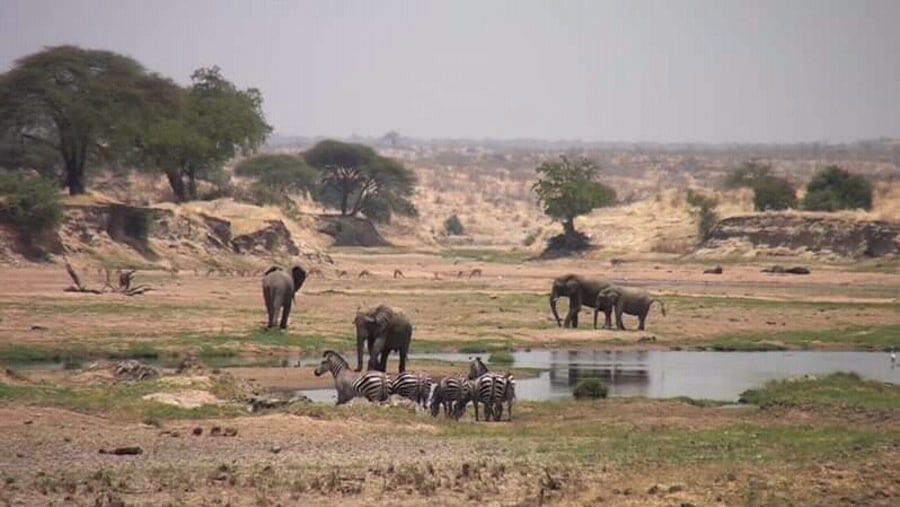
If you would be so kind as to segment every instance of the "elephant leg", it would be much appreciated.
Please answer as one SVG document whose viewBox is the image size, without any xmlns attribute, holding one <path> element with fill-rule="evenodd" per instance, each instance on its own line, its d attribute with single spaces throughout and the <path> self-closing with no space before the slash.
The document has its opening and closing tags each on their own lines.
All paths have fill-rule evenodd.
<svg viewBox="0 0 900 507">
<path fill-rule="evenodd" d="M 608 309 L 604 310 L 605 315 L 605 319 L 604 328 L 607 329 L 612 329 L 612 321 L 611 317 L 612 315 L 612 311 L 611 309 Z"/>
<path fill-rule="evenodd" d="M 616 307 L 616 322 L 618 329 L 622 330 L 626 330 L 623 321 L 623 311 L 624 309 L 622 304 L 618 304 Z"/>
<path fill-rule="evenodd" d="M 579 296 L 574 296 L 570 297 L 570 301 L 569 310 L 566 319 L 566 323 L 570 323 L 572 326 L 566 325 L 564 327 L 578 328 L 578 317 L 581 307 L 581 302 Z"/>
<path fill-rule="evenodd" d="M 406 363 L 408 351 L 404 346 L 399 351 L 400 356 L 399 363 L 399 369 L 398 373 L 404 373 L 406 368 Z"/>
<path fill-rule="evenodd" d="M 639 321 L 638 330 L 644 331 L 645 327 L 645 322 L 647 314 L 647 311 L 642 313 L 637 316 L 639 317 Z"/>
<path fill-rule="evenodd" d="M 386 371 L 387 363 L 389 355 L 391 350 L 385 346 L 380 355 L 380 366 L 379 371 L 384 372 Z"/>
<path fill-rule="evenodd" d="M 274 327 L 275 323 L 275 312 L 273 298 L 269 291 L 264 288 L 263 292 L 264 298 L 267 314 L 267 323 L 266 328 L 268 329 Z"/>
<path fill-rule="evenodd" d="M 288 320 L 291 309 L 292 304 L 292 300 L 285 295 L 282 307 L 282 312 L 280 326 L 281 329 L 286 329 L 287 327 Z"/>
</svg>

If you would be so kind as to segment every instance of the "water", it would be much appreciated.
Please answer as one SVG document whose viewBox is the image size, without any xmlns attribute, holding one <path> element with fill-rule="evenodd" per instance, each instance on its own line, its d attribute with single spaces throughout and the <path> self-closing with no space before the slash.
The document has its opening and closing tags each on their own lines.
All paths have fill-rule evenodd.
<svg viewBox="0 0 900 507">
<path fill-rule="evenodd" d="M 893 365 L 887 352 L 800 351 L 732 352 L 692 351 L 619 351 L 535 349 L 513 353 L 514 367 L 539 369 L 538 376 L 516 380 L 516 398 L 523 400 L 546 400 L 570 398 L 574 385 L 582 378 L 600 378 L 609 386 L 609 396 L 641 396 L 651 398 L 668 398 L 681 396 L 722 401 L 736 401 L 743 390 L 761 386 L 769 380 L 782 379 L 805 374 L 824 375 L 838 371 L 852 371 L 866 379 L 900 384 L 900 363 Z M 411 368 L 416 370 L 416 360 L 427 359 L 466 363 L 474 354 L 454 353 L 412 354 L 410 358 Z M 284 358 L 278 357 L 254 362 L 259 366 L 295 366 L 311 367 L 319 363 L 319 358 Z M 334 388 L 297 391 L 318 402 L 332 402 L 336 399 Z M 236 357 L 207 362 L 211 366 L 224 367 L 246 365 L 246 359 Z M 63 368 L 63 363 L 26 363 L 14 365 L 15 369 L 48 368 Z M 178 361 L 169 364 L 162 360 L 144 361 L 159 366 L 176 366 Z M 510 366 L 488 364 L 492 370 L 504 371 Z M 467 373 L 467 366 L 460 365 L 460 373 Z"/>
<path fill-rule="evenodd" d="M 866 379 L 900 384 L 900 365 L 891 364 L 889 354 L 882 352 L 782 351 L 752 352 L 648 351 L 621 351 L 557 350 L 541 349 L 513 353 L 515 367 L 535 368 L 541 371 L 537 377 L 516 380 L 516 393 L 519 400 L 546 400 L 571 398 L 571 391 L 578 380 L 585 378 L 600 378 L 609 386 L 609 396 L 641 396 L 651 398 L 667 398 L 685 396 L 693 398 L 735 402 L 744 390 L 760 386 L 770 380 L 805 375 L 825 375 L 838 371 L 852 371 Z M 299 391 L 316 402 L 333 402 L 335 397 L 333 388 Z M 417 354 L 410 359 L 414 366 L 416 357 L 452 361 L 468 361 L 472 354 Z M 507 370 L 507 365 L 488 365 L 493 370 Z"/>
</svg>

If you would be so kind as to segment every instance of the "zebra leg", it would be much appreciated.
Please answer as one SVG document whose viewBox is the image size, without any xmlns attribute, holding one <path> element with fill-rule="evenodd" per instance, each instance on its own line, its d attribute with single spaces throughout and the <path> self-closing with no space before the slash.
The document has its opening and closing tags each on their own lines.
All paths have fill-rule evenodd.
<svg viewBox="0 0 900 507">
<path fill-rule="evenodd" d="M 503 408 L 502 402 L 498 402 L 494 405 L 493 412 L 493 420 L 496 421 L 500 421 L 502 416 Z"/>
</svg>

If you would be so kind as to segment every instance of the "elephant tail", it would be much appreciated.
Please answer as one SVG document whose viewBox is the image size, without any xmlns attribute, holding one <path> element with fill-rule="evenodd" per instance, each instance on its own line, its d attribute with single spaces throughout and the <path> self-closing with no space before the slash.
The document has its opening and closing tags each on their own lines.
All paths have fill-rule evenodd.
<svg viewBox="0 0 900 507">
<path fill-rule="evenodd" d="M 661 308 L 662 315 L 666 317 L 666 311 L 664 303 L 662 300 L 654 298 L 655 299 L 652 299 L 650 304 L 652 305 L 654 302 L 658 302 Z"/>
</svg>

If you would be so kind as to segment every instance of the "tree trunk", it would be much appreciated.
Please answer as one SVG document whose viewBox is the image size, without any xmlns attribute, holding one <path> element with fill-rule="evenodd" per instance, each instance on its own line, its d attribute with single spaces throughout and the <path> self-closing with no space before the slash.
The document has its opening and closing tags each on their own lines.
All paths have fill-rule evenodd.
<svg viewBox="0 0 900 507">
<path fill-rule="evenodd" d="M 65 184 L 71 196 L 84 194 L 86 190 L 84 182 L 84 160 L 79 160 L 75 157 L 65 159 L 65 169 L 66 173 L 65 180 Z"/>
<path fill-rule="evenodd" d="M 197 187 L 195 173 L 192 168 L 188 168 L 186 172 L 188 177 L 188 185 L 187 189 L 188 195 L 191 200 L 197 200 Z"/>
<path fill-rule="evenodd" d="M 342 188 L 341 191 L 342 195 L 341 196 L 341 215 L 344 216 L 348 215 L 349 199 L 349 191 Z"/>
<path fill-rule="evenodd" d="M 187 201 L 186 189 L 179 169 L 165 169 L 165 174 L 169 182 L 176 200 L 176 202 L 181 203 Z"/>
<path fill-rule="evenodd" d="M 571 237 L 575 237 L 574 217 L 570 217 L 562 222 L 564 228 L 564 232 L 565 236 Z"/>
</svg>

